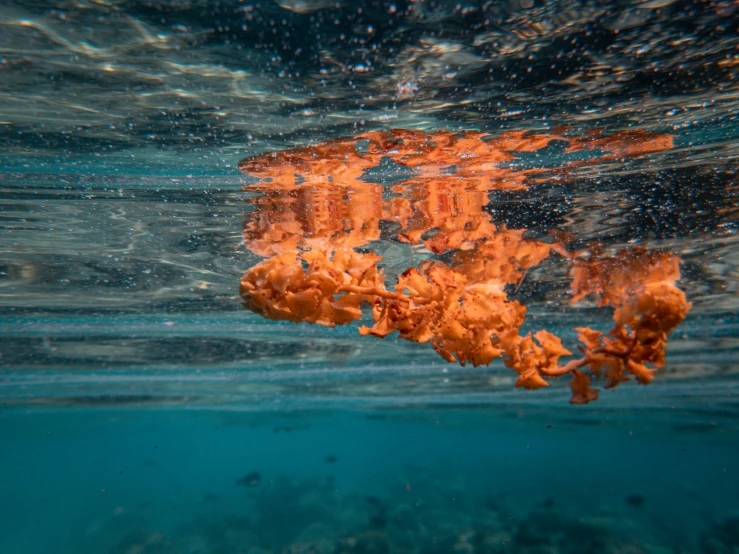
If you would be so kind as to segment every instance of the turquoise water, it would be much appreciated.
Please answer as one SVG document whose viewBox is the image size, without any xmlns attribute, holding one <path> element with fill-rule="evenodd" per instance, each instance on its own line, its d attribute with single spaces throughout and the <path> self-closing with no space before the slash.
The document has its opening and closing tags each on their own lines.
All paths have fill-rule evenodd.
<svg viewBox="0 0 739 554">
<path fill-rule="evenodd" d="M 523 0 L 499 2 L 149 1 L 10 1 L 0 6 L 0 554 L 270 554 L 510 553 L 731 554 L 739 550 L 739 350 L 737 154 L 739 142 L 736 2 Z M 609 331 L 614 311 L 592 297 L 572 304 L 574 263 L 629 252 L 662 253 L 681 259 L 678 287 L 693 306 L 667 339 L 666 363 L 647 387 L 632 381 L 606 391 L 603 377 L 592 376 L 601 397 L 585 405 L 570 405 L 569 378 L 552 379 L 539 391 L 515 387 L 518 375 L 500 359 L 476 367 L 445 361 L 427 343 L 359 336 L 358 327 L 375 323 L 368 304 L 357 321 L 332 327 L 269 319 L 243 307 L 242 276 L 289 244 L 351 242 L 356 254 L 378 253 L 388 289 L 409 269 L 430 261 L 450 265 L 478 241 L 436 252 L 432 241 L 458 221 L 469 236 L 478 224 L 523 232 L 529 243 L 563 247 L 499 287 L 528 310 L 519 335 L 546 328 L 577 354 L 577 326 Z M 426 132 L 409 159 L 396 152 L 413 141 L 390 141 L 371 164 L 372 134 L 394 129 Z M 487 132 L 474 154 L 450 145 L 443 163 L 429 153 L 446 139 L 473 136 L 464 132 Z M 350 154 L 326 154 L 322 144 L 357 140 Z M 272 152 L 294 151 L 276 164 Z"/>
<path fill-rule="evenodd" d="M 4 486 L 5 552 L 255 552 L 259 551 L 320 552 L 448 551 L 474 548 L 483 552 L 523 551 L 600 552 L 721 552 L 721 525 L 731 534 L 737 502 L 735 422 L 703 414 L 632 412 L 600 413 L 597 419 L 561 410 L 487 406 L 467 409 L 434 407 L 359 412 L 336 409 L 289 413 L 136 408 L 68 410 L 14 409 L 3 411 L 4 472 L 11 477 Z M 668 418 L 673 422 L 667 428 L 654 421 Z"/>
</svg>

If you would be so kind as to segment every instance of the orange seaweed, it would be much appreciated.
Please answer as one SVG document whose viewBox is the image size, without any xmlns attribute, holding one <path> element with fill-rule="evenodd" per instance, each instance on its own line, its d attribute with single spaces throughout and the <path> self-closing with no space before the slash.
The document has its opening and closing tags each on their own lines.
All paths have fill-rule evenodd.
<svg viewBox="0 0 739 554">
<path fill-rule="evenodd" d="M 586 404 L 593 400 L 597 400 L 599 396 L 599 391 L 590 387 L 590 377 L 578 370 L 573 370 L 570 385 L 572 396 L 570 400 L 570 404 Z"/>
<path fill-rule="evenodd" d="M 270 319 L 315 323 L 329 327 L 349 323 L 361 318 L 360 304 L 368 299 L 385 294 L 382 271 L 377 270 L 376 262 L 382 258 L 371 254 L 360 254 L 348 249 L 342 249 L 331 252 L 315 249 L 307 253 L 287 252 L 268 259 L 251 268 L 241 279 L 240 292 L 246 308 Z"/>
<path fill-rule="evenodd" d="M 592 260 L 575 260 L 573 267 L 572 300 L 577 300 L 591 294 L 598 296 L 600 305 L 608 305 L 614 308 L 614 327 L 606 336 L 587 328 L 578 328 L 580 341 L 585 345 L 583 358 L 572 364 L 581 367 L 587 365 L 593 374 L 607 377 L 606 388 L 612 388 L 629 379 L 627 373 L 643 384 L 647 384 L 654 379 L 655 368 L 663 367 L 665 362 L 665 349 L 668 336 L 685 318 L 691 307 L 684 294 L 675 284 L 680 277 L 679 257 L 663 252 L 651 252 L 639 246 L 628 250 L 621 250 L 615 256 Z"/>
<path fill-rule="evenodd" d="M 396 129 L 250 158 L 239 163 L 241 171 L 264 180 L 249 189 L 260 195 L 247 201 L 258 207 L 247 215 L 243 233 L 246 247 L 267 259 L 251 268 L 241 279 L 240 293 L 245 307 L 267 318 L 331 326 L 347 324 L 362 318 L 362 305 L 371 306 L 374 325 L 359 327 L 359 333 L 382 338 L 396 332 L 401 339 L 430 344 L 443 359 L 461 364 L 486 365 L 499 357 L 519 375 L 516 386 L 531 389 L 548 386 L 549 380 L 571 373 L 571 404 L 585 404 L 598 398 L 598 390 L 591 386 L 591 377 L 605 378 L 605 389 L 632 378 L 644 385 L 652 381 L 656 368 L 664 366 L 667 337 L 685 318 L 691 306 L 676 283 L 680 276 L 680 259 L 671 254 L 635 247 L 606 258 L 595 245 L 589 258 L 565 248 L 575 237 L 554 230 L 552 243 L 524 237 L 524 231 L 495 225 L 486 210 L 489 190 L 523 190 L 535 170 L 521 171 L 500 164 L 516 160 L 514 152 L 534 152 L 556 141 L 565 141 L 568 151 L 601 150 L 608 153 L 597 160 L 619 159 L 672 148 L 672 137 L 629 130 L 606 135 L 596 131 L 579 137 L 512 131 L 495 137 L 476 131 L 428 133 Z M 614 327 L 606 334 L 586 327 L 577 328 L 582 356 L 560 365 L 560 359 L 571 355 L 557 336 L 545 330 L 520 335 L 527 308 L 507 295 L 506 286 L 519 286 L 527 271 L 549 258 L 554 251 L 570 265 L 572 302 L 593 296 L 599 306 L 613 308 Z M 352 251 L 380 238 L 380 221 L 396 223 L 398 241 L 424 245 L 435 254 L 447 253 L 446 263 L 428 261 L 401 274 L 393 290 L 386 290 L 379 256 Z M 383 187 L 363 181 L 364 172 L 386 158 L 415 171 L 415 175 L 390 187 L 403 197 L 383 199 Z"/>
<path fill-rule="evenodd" d="M 465 275 L 440 262 L 425 262 L 417 269 L 412 267 L 401 275 L 395 288 L 401 296 L 397 299 L 380 299 L 376 301 L 373 310 L 374 325 L 370 328 L 361 326 L 360 333 L 383 337 L 398 330 L 400 338 L 422 343 L 430 342 L 436 351 L 446 360 L 464 365 L 469 362 L 476 366 L 488 364 L 503 352 L 496 346 L 497 338 L 517 331 L 524 320 L 525 307 L 517 301 L 508 301 L 502 282 L 496 279 L 471 280 Z"/>
</svg>

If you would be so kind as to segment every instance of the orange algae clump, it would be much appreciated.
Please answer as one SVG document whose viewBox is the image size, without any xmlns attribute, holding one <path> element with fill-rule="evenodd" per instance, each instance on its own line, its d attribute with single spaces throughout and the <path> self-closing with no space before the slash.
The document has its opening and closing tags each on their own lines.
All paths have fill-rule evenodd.
<svg viewBox="0 0 739 554">
<path fill-rule="evenodd" d="M 250 175 L 267 179 L 249 188 L 261 195 L 247 201 L 258 208 L 248 214 L 243 228 L 245 246 L 257 254 L 269 258 L 253 267 L 242 277 L 240 291 L 245 307 L 267 318 L 333 326 L 351 323 L 362 317 L 362 305 L 371 306 L 374 325 L 360 327 L 359 333 L 382 338 L 396 332 L 404 340 L 430 344 L 443 359 L 461 364 L 486 365 L 499 357 L 519 375 L 515 386 L 534 390 L 548 385 L 550 380 L 570 373 L 571 404 L 585 404 L 598 398 L 598 390 L 591 386 L 591 378 L 605 378 L 605 389 L 632 378 L 645 385 L 654 378 L 655 368 L 663 367 L 667 337 L 687 315 L 690 305 L 676 283 L 680 276 L 680 260 L 672 254 L 635 248 L 605 258 L 595 246 L 589 260 L 565 247 L 572 238 L 560 233 L 552 243 L 523 237 L 525 231 L 495 225 L 486 209 L 489 191 L 523 189 L 534 170 L 517 170 L 500 165 L 515 160 L 514 152 L 533 152 L 555 140 L 567 142 L 567 151 L 600 150 L 610 153 L 597 159 L 604 161 L 671 148 L 673 137 L 626 130 L 605 136 L 596 131 L 581 137 L 514 131 L 495 137 L 471 131 L 457 133 L 392 130 L 242 160 L 240 169 Z M 570 264 L 572 302 L 591 297 L 614 310 L 614 326 L 607 334 L 587 327 L 577 328 L 582 356 L 561 365 L 560 359 L 571 355 L 557 336 L 545 330 L 520 335 L 527 308 L 507 295 L 518 288 L 528 272 L 553 254 Z M 386 290 L 379 256 L 351 250 L 380 238 L 381 219 L 395 224 L 398 241 L 423 245 L 435 254 L 445 254 L 446 263 L 427 261 L 400 274 L 393 290 Z M 362 181 L 364 171 L 379 164 L 384 157 L 415 171 L 415 175 L 390 187 L 401 198 L 383 198 L 383 186 Z"/>
<path fill-rule="evenodd" d="M 516 370 L 519 376 L 515 386 L 530 389 L 536 389 L 549 385 L 543 377 L 550 377 L 562 374 L 562 369 L 558 364 L 559 357 L 572 354 L 563 347 L 560 339 L 551 333 L 541 330 L 533 335 L 529 334 L 524 337 L 512 336 L 503 342 L 507 357 L 506 366 Z"/>
<path fill-rule="evenodd" d="M 673 135 L 650 133 L 640 130 L 618 131 L 607 136 L 597 129 L 582 136 L 529 132 L 524 130 L 510 131 L 494 136 L 482 132 L 470 131 L 425 133 L 421 131 L 394 129 L 390 131 L 372 131 L 350 139 L 340 139 L 305 147 L 263 154 L 242 160 L 239 164 L 240 171 L 251 176 L 269 179 L 276 185 L 281 186 L 300 184 L 296 178 L 309 184 L 323 183 L 329 179 L 337 184 L 350 184 L 359 180 L 365 170 L 379 164 L 384 157 L 399 165 L 415 169 L 422 176 L 437 177 L 440 169 L 455 167 L 455 175 L 461 178 L 473 178 L 490 188 L 511 188 L 504 183 L 511 178 L 515 188 L 526 188 L 520 177 L 530 172 L 505 168 L 502 164 L 516 160 L 515 152 L 533 152 L 546 147 L 554 140 L 566 143 L 567 151 L 600 150 L 608 153 L 603 159 L 618 159 L 666 150 L 673 147 Z M 493 186 L 499 181 L 502 186 Z"/>
<path fill-rule="evenodd" d="M 411 268 L 401 275 L 396 286 L 398 293 L 407 292 L 398 298 L 377 301 L 373 309 L 374 324 L 371 328 L 361 327 L 360 333 L 383 337 L 398 330 L 400 338 L 422 343 L 430 342 L 436 351 L 446 360 L 464 365 L 469 362 L 476 366 L 488 364 L 503 352 L 496 345 L 496 337 L 515 333 L 524 321 L 525 307 L 516 301 L 508 301 L 501 280 L 491 279 L 474 281 L 461 273 L 440 262 L 424 262 L 419 269 Z"/>
<path fill-rule="evenodd" d="M 361 318 L 360 304 L 365 298 L 386 294 L 382 285 L 383 273 L 377 271 L 376 263 L 381 257 L 369 254 L 359 254 L 350 250 L 339 250 L 332 252 L 315 250 L 303 254 L 289 252 L 272 257 L 251 268 L 241 279 L 240 294 L 247 308 L 270 319 L 315 323 L 331 327 L 337 324 L 345 324 Z"/>
<path fill-rule="evenodd" d="M 527 135 L 522 131 L 506 134 L 493 140 L 483 140 L 488 135 L 474 132 L 429 134 L 418 131 L 395 130 L 390 132 L 370 133 L 353 139 L 332 141 L 312 146 L 256 156 L 244 160 L 238 165 L 241 171 L 263 181 L 246 188 L 260 195 L 246 201 L 258 208 L 247 215 L 243 232 L 245 246 L 258 255 L 267 257 L 292 250 L 310 248 L 358 247 L 380 238 L 380 221 L 384 219 L 402 225 L 397 238 L 403 242 L 418 243 L 425 232 L 439 228 L 436 241 L 426 242 L 431 249 L 448 233 L 456 236 L 451 241 L 458 240 L 460 232 L 472 226 L 485 226 L 491 217 L 484 210 L 488 190 L 523 190 L 529 171 L 498 167 L 500 163 L 516 160 L 511 151 L 531 151 L 544 146 L 557 137 L 553 135 Z M 415 176 L 394 185 L 391 190 L 404 196 L 383 200 L 383 186 L 361 180 L 365 171 L 380 164 L 385 157 L 416 172 Z M 453 166 L 454 173 L 439 174 Z M 359 149 L 359 142 L 366 143 L 363 149 Z"/>
<path fill-rule="evenodd" d="M 653 381 L 655 370 L 645 364 L 659 368 L 664 366 L 667 337 L 685 318 L 691 307 L 684 294 L 675 284 L 680 276 L 678 257 L 665 252 L 650 252 L 643 248 L 620 251 L 613 257 L 588 261 L 576 260 L 573 269 L 572 299 L 578 299 L 589 294 L 599 295 L 599 305 L 608 305 L 614 308 L 614 328 L 605 336 L 589 328 L 578 329 L 580 341 L 585 345 L 583 358 L 577 362 L 578 366 L 589 366 L 592 373 L 599 376 L 603 373 L 607 379 L 606 388 L 611 388 L 629 379 L 627 372 L 643 385 Z"/>
</svg>

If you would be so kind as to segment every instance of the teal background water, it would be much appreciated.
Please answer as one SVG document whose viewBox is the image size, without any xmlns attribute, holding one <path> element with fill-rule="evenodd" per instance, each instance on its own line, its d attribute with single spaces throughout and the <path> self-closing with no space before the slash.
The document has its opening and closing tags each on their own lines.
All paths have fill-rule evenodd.
<svg viewBox="0 0 739 554">
<path fill-rule="evenodd" d="M 361 551 L 382 551 L 385 540 L 397 551 L 450 551 L 466 532 L 470 543 L 489 541 L 477 551 L 627 551 L 688 552 L 704 550 L 716 532 L 712 525 L 737 509 L 736 429 L 733 422 L 671 412 L 669 429 L 654 422 L 661 416 L 650 412 L 609 414 L 594 421 L 552 409 L 426 409 L 359 413 L 336 410 L 294 414 L 134 409 L 88 409 L 83 411 L 5 410 L 1 423 L 5 446 L 3 468 L 10 478 L 4 486 L 5 552 L 134 552 L 136 544 L 142 552 L 246 552 L 275 549 L 328 549 L 347 536 L 359 537 Z M 237 484 L 242 477 L 256 471 L 261 481 L 252 487 Z"/>
</svg>

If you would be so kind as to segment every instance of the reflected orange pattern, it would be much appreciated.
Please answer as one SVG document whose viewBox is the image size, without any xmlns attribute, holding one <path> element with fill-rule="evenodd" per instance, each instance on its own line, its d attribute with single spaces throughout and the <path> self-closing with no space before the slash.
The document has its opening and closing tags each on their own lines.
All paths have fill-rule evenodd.
<svg viewBox="0 0 739 554">
<path fill-rule="evenodd" d="M 508 162 L 516 160 L 515 152 L 535 152 L 555 141 L 565 142 L 567 151 L 600 151 L 599 160 L 619 159 L 672 148 L 672 136 L 633 131 L 568 137 L 565 130 L 549 134 L 509 132 L 496 137 L 473 131 L 455 133 L 394 130 L 249 158 L 239 163 L 243 173 L 264 179 L 248 189 L 260 195 L 247 201 L 257 208 L 248 214 L 244 226 L 244 245 L 266 259 L 242 276 L 240 291 L 246 308 L 271 319 L 314 323 L 332 327 L 360 320 L 363 305 L 371 306 L 373 325 L 359 327 L 359 333 L 381 338 L 396 332 L 405 340 L 430 344 L 445 361 L 485 366 L 498 357 L 519 375 L 516 386 L 531 389 L 547 386 L 549 379 L 571 374 L 572 404 L 583 404 L 598 398 L 598 390 L 591 387 L 591 377 L 605 377 L 607 389 L 632 378 L 645 385 L 652 380 L 655 369 L 663 366 L 667 336 L 684 320 L 691 306 L 677 285 L 680 259 L 668 253 L 631 248 L 610 257 L 602 255 L 599 245 L 580 252 L 567 250 L 565 233 L 552 233 L 553 240 L 547 242 L 524 237 L 524 231 L 494 225 L 485 208 L 490 190 L 523 190 L 542 170 L 513 169 Z M 578 328 L 582 356 L 560 365 L 560 358 L 572 355 L 555 335 L 546 330 L 520 335 L 527 307 L 507 296 L 506 285 L 519 285 L 528 270 L 553 255 L 570 266 L 572 302 L 591 296 L 614 310 L 614 327 L 606 334 L 586 327 Z M 376 266 L 382 257 L 353 250 L 380 238 L 380 221 L 396 225 L 398 241 L 424 245 L 435 254 L 449 253 L 445 261 L 427 261 L 402 273 L 392 289 L 386 288 L 384 272 Z M 362 180 L 366 171 L 379 165 L 385 159 L 413 171 L 413 176 L 388 188 L 399 197 L 383 198 L 384 187 Z"/>
<path fill-rule="evenodd" d="M 255 186 L 248 189 L 261 195 L 246 201 L 256 206 L 256 210 L 248 215 L 244 225 L 243 236 L 246 247 L 256 254 L 265 257 L 298 249 L 337 246 L 353 248 L 365 245 L 380 238 L 380 220 L 385 218 L 381 185 L 365 183 L 361 186 L 343 187 L 328 184 L 320 186 L 304 185 L 277 189 L 267 186 Z"/>
</svg>

